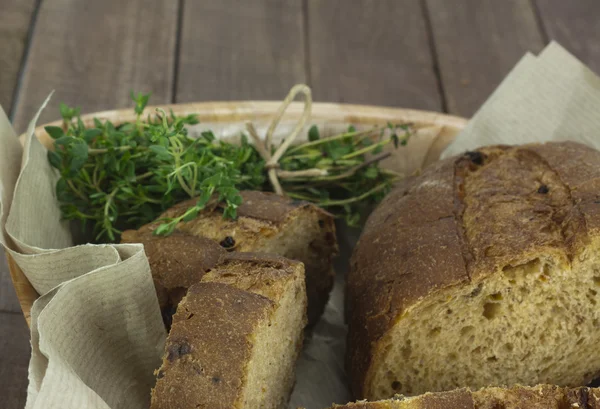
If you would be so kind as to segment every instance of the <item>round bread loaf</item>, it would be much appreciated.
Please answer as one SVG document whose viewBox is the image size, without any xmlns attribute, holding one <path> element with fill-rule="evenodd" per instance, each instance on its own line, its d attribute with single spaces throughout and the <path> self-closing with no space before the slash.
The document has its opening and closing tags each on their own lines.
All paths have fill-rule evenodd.
<svg viewBox="0 0 600 409">
<path fill-rule="evenodd" d="M 461 387 L 480 388 L 488 385 L 549 383 L 564 386 L 585 385 L 600 372 L 600 354 L 597 350 L 600 339 L 600 214 L 600 152 L 580 144 L 567 142 L 536 145 L 487 147 L 436 163 L 419 175 L 405 180 L 391 192 L 370 217 L 353 254 L 347 287 L 347 316 L 349 324 L 348 365 L 353 391 L 359 398 L 384 399 L 398 393 L 412 395 Z"/>
</svg>

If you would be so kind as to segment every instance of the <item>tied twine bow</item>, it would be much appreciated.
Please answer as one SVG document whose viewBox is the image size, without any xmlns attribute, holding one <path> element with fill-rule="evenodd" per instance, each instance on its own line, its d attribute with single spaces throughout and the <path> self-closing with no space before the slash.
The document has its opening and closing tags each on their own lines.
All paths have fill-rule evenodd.
<svg viewBox="0 0 600 409">
<path fill-rule="evenodd" d="M 264 140 L 260 138 L 254 126 L 251 122 L 246 122 L 246 127 L 255 144 L 257 151 L 265 161 L 269 179 L 276 194 L 285 195 L 279 179 L 304 177 L 327 176 L 328 174 L 327 170 L 315 168 L 297 171 L 286 171 L 280 169 L 279 161 L 284 154 L 297 137 L 304 127 L 311 115 L 312 103 L 312 97 L 311 90 L 306 84 L 297 84 L 290 91 L 279 108 L 275 117 L 268 128 Z M 295 98 L 300 93 L 304 95 L 304 109 L 301 117 L 291 133 L 284 139 L 279 147 L 271 155 L 273 134 L 288 107 Z"/>
</svg>

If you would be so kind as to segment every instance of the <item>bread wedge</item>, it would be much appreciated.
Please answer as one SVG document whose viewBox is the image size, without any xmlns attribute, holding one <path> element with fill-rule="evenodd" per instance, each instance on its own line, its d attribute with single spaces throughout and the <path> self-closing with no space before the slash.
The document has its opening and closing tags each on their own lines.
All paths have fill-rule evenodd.
<svg viewBox="0 0 600 409">
<path fill-rule="evenodd" d="M 149 263 L 160 307 L 166 327 L 170 328 L 172 316 L 179 302 L 189 287 L 200 280 L 206 272 L 221 262 L 227 253 L 219 244 L 207 238 L 192 236 L 177 231 L 166 237 L 153 235 L 151 229 L 141 229 L 124 231 L 120 240 L 124 243 L 142 243 Z"/>
<path fill-rule="evenodd" d="M 244 200 L 237 210 L 238 218 L 234 220 L 222 217 L 222 209 L 216 201 L 205 211 L 189 222 L 182 222 L 177 227 L 178 233 L 210 239 L 218 243 L 228 252 L 258 252 L 278 255 L 303 262 L 305 266 L 308 301 L 308 312 L 309 322 L 313 324 L 317 321 L 323 311 L 333 284 L 334 273 L 332 261 L 338 251 L 333 215 L 309 203 L 291 200 L 272 193 L 253 191 L 244 191 L 240 193 Z M 137 231 L 128 231 L 123 233 L 123 240 L 130 242 L 139 242 L 157 227 L 157 222 L 144 226 Z M 195 203 L 195 198 L 180 203 L 166 211 L 160 218 L 171 218 L 179 216 Z"/>
<path fill-rule="evenodd" d="M 488 147 L 437 163 L 395 188 L 369 218 L 353 254 L 347 286 L 347 311 L 349 323 L 348 367 L 354 393 L 358 398 L 385 399 L 397 394 L 413 395 L 462 387 L 478 388 L 490 385 L 537 384 L 545 383 L 573 387 L 587 384 L 600 372 L 600 307 L 600 152 L 577 143 L 566 142 L 537 145 Z"/>
<path fill-rule="evenodd" d="M 329 409 L 600 409 L 600 392 L 596 389 L 583 387 L 570 389 L 549 385 L 539 385 L 534 387 L 515 386 L 510 388 L 491 387 L 473 391 L 466 388 L 447 392 L 428 393 L 413 397 L 397 396 L 391 399 L 372 402 L 364 402 L 349 403 L 345 405 L 334 405 Z"/>
<path fill-rule="evenodd" d="M 302 346 L 303 329 L 306 323 L 306 297 L 304 271 L 301 263 L 274 256 L 242 253 L 234 254 L 204 276 L 200 282 L 191 286 L 183 300 L 179 303 L 167 341 L 163 364 L 157 372 L 157 383 L 152 392 L 151 409 L 216 409 L 220 408 L 269 409 L 285 408 L 293 387 L 295 363 Z"/>
</svg>

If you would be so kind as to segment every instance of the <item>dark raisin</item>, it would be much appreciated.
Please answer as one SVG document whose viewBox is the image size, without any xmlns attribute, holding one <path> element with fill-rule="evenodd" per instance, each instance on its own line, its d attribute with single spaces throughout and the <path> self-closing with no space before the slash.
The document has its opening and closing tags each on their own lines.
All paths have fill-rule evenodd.
<svg viewBox="0 0 600 409">
<path fill-rule="evenodd" d="M 322 229 L 325 225 L 325 224 L 324 220 L 321 220 L 321 218 L 318 222 L 319 225 Z"/>
<path fill-rule="evenodd" d="M 185 341 L 178 343 L 174 343 L 168 346 L 167 350 L 168 352 L 167 359 L 171 362 L 191 352 L 191 346 L 186 342 Z"/>
<path fill-rule="evenodd" d="M 212 376 L 212 382 L 214 383 L 218 383 L 222 380 L 217 376 L 214 376 L 213 378 Z"/>
<path fill-rule="evenodd" d="M 160 379 L 164 377 L 164 373 L 163 371 L 159 371 L 157 375 L 157 379 Z"/>
<path fill-rule="evenodd" d="M 466 151 L 465 155 L 471 162 L 477 165 L 482 165 L 487 156 L 484 154 L 478 151 Z"/>
<path fill-rule="evenodd" d="M 483 285 L 481 284 L 480 284 L 470 293 L 470 297 L 475 297 L 481 293 Z"/>
<path fill-rule="evenodd" d="M 538 189 L 537 192 L 540 194 L 545 194 L 549 192 L 549 189 L 547 185 L 542 184 Z"/>
<path fill-rule="evenodd" d="M 220 243 L 221 246 L 225 248 L 231 248 L 235 246 L 235 240 L 230 236 L 226 236 Z"/>
</svg>

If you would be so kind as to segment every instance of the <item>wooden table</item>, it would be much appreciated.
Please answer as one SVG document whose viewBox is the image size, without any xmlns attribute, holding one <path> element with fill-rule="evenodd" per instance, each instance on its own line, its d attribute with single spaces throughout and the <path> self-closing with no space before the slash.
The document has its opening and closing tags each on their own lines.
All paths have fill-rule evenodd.
<svg viewBox="0 0 600 409">
<path fill-rule="evenodd" d="M 56 90 L 51 106 L 42 115 L 41 122 L 58 118 L 58 101 L 82 107 L 83 112 L 130 106 L 129 90 L 152 92 L 152 103 L 217 100 L 282 99 L 293 84 L 301 82 L 311 85 L 316 100 L 374 104 L 424 109 L 470 116 L 526 51 L 539 52 L 550 39 L 555 39 L 600 73 L 600 2 L 596 0 L 347 0 L 102 0 L 0 0 L 0 103 L 10 115 L 18 132 L 24 131 L 35 110 L 52 89 Z M 28 335 L 5 265 L 0 268 L 0 405 L 8 409 L 24 407 L 29 348 Z"/>
</svg>

